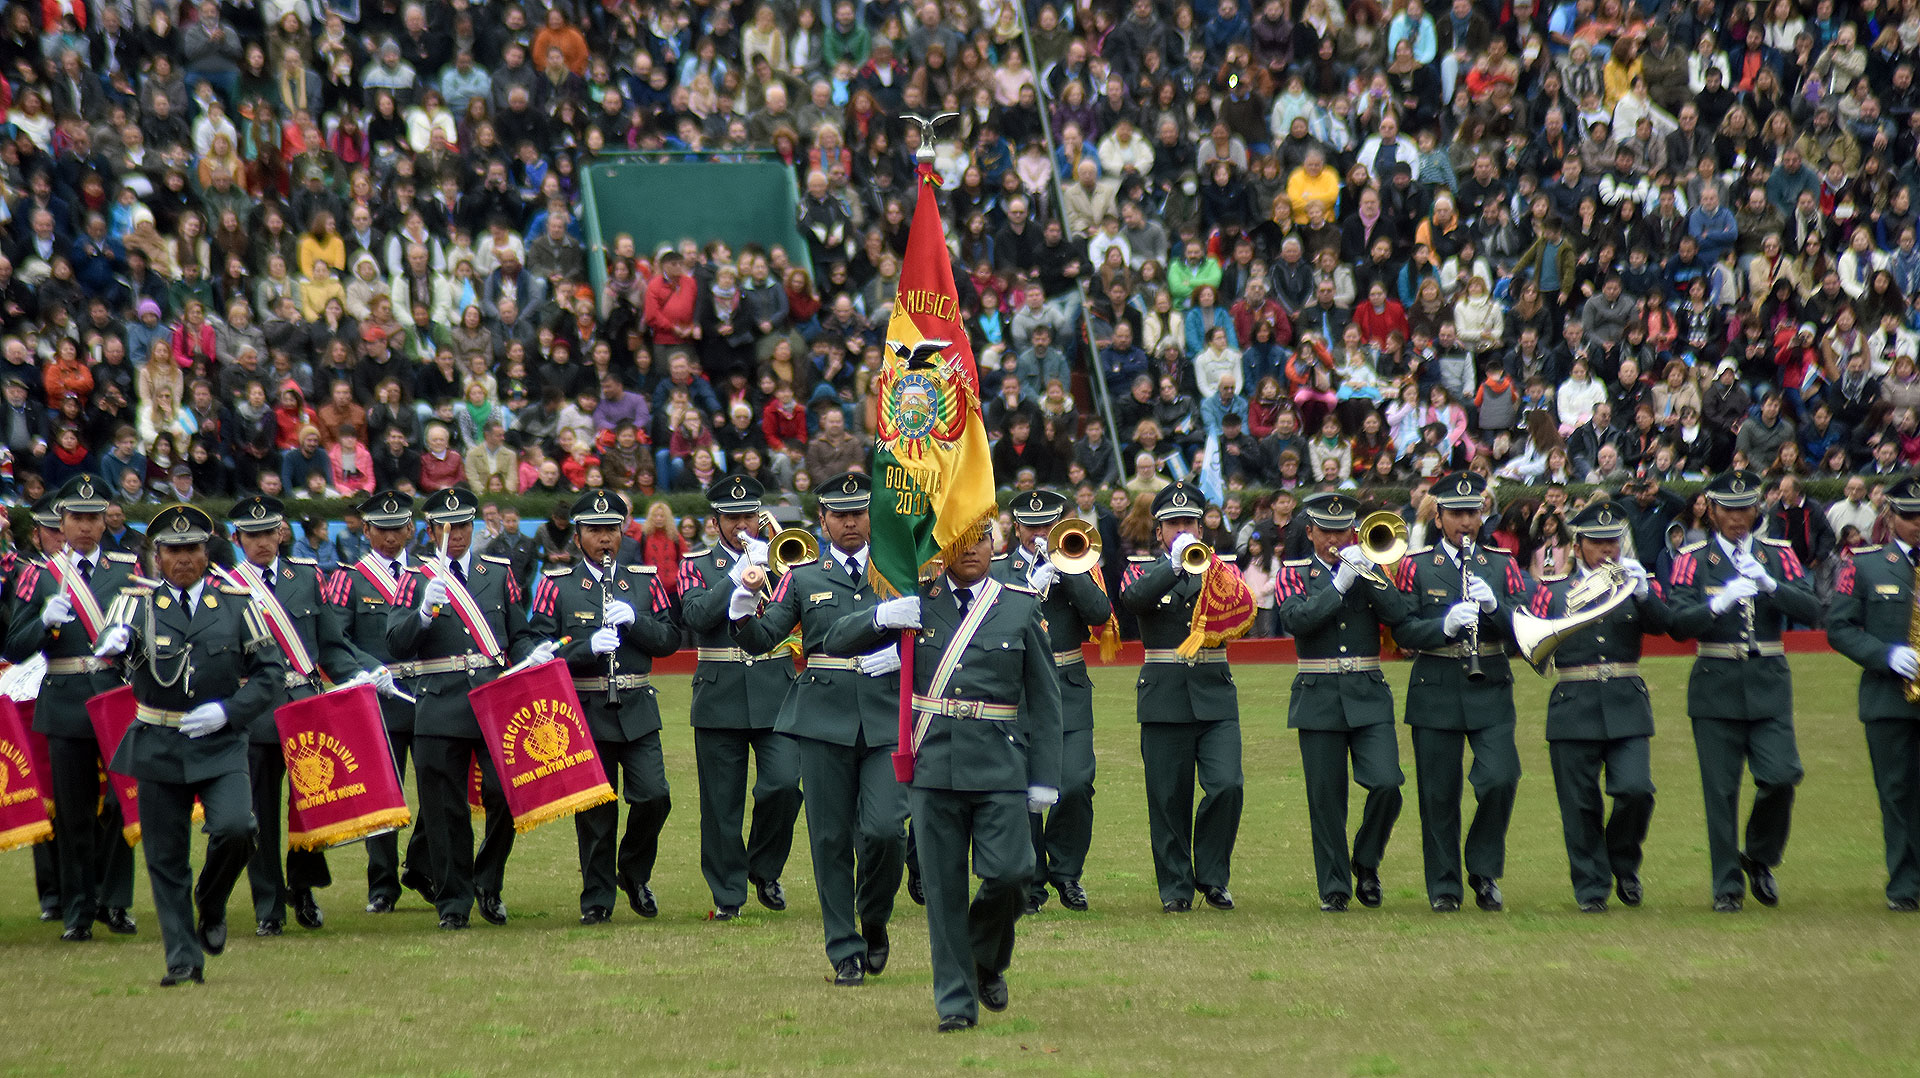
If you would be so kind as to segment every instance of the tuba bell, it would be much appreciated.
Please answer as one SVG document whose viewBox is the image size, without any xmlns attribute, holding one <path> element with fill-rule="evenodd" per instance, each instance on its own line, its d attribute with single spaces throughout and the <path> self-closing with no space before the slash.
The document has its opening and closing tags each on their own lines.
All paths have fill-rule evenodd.
<svg viewBox="0 0 1920 1078">
<path fill-rule="evenodd" d="M 1088 572 L 1099 562 L 1102 552 L 1102 544 L 1097 530 L 1082 519 L 1069 517 L 1052 526 L 1045 538 L 1048 561 L 1062 574 L 1080 574 Z"/>
<path fill-rule="evenodd" d="M 770 541 L 768 555 L 770 575 L 777 578 L 786 572 L 792 565 L 817 559 L 820 553 L 818 541 L 810 531 L 802 528 L 790 528 L 777 532 Z"/>
<path fill-rule="evenodd" d="M 1573 587 L 1568 594 L 1568 614 L 1559 618 L 1540 618 L 1523 609 L 1514 611 L 1513 620 L 1513 635 L 1519 654 L 1543 677 L 1555 649 L 1572 634 L 1604 616 L 1631 598 L 1634 586 L 1617 563 L 1608 562 L 1602 565 Z"/>
</svg>

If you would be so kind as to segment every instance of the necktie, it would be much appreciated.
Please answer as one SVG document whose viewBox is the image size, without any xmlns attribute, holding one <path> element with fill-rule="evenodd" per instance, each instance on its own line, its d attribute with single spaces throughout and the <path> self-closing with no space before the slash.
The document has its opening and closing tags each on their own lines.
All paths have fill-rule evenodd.
<svg viewBox="0 0 1920 1078">
<path fill-rule="evenodd" d="M 388 562 L 388 568 L 390 573 L 396 580 L 400 578 L 403 570 L 399 561 L 396 559 Z"/>
<path fill-rule="evenodd" d="M 456 578 L 463 587 L 467 584 L 467 575 L 464 569 L 462 562 L 456 560 L 450 562 L 454 574 Z"/>
<path fill-rule="evenodd" d="M 853 558 L 849 557 L 845 559 L 845 569 L 850 579 L 857 584 L 860 580 L 860 574 L 857 563 Z"/>
<path fill-rule="evenodd" d="M 956 588 L 954 594 L 962 617 L 967 616 L 973 597 L 971 589 L 965 588 Z"/>
<path fill-rule="evenodd" d="M 270 594 L 277 594 L 275 576 L 271 567 L 261 570 L 261 575 L 265 585 Z"/>
<path fill-rule="evenodd" d="M 84 582 L 90 583 L 93 572 L 93 563 L 91 559 L 81 558 L 79 562 L 79 570 Z"/>
<path fill-rule="evenodd" d="M 1911 564 L 1916 567 L 1920 567 L 1920 546 L 1915 546 L 1908 549 L 1908 558 Z"/>
<path fill-rule="evenodd" d="M 177 588 L 180 605 L 189 622 L 193 614 L 192 604 L 189 595 L 189 590 L 182 588 Z"/>
</svg>

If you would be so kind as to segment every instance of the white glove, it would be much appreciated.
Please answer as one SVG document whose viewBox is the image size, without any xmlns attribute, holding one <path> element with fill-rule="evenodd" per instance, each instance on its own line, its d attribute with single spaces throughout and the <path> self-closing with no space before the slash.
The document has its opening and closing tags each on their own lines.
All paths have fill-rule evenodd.
<svg viewBox="0 0 1920 1078">
<path fill-rule="evenodd" d="M 398 691 L 397 683 L 391 671 L 383 666 L 364 672 L 366 681 L 374 686 L 379 694 L 393 697 Z"/>
<path fill-rule="evenodd" d="M 1451 638 L 1462 635 L 1479 620 L 1480 610 L 1478 604 L 1472 601 L 1461 601 L 1450 607 L 1445 617 L 1443 628 L 1445 635 Z"/>
<path fill-rule="evenodd" d="M 450 593 L 444 581 L 436 578 L 428 581 L 422 591 L 419 613 L 423 623 L 430 622 L 435 615 L 435 610 L 446 605 Z"/>
<path fill-rule="evenodd" d="M 757 539 L 749 538 L 745 540 L 743 556 L 745 561 L 764 567 L 768 564 L 769 546 L 767 542 Z"/>
<path fill-rule="evenodd" d="M 1624 571 L 1632 582 L 1634 599 L 1645 600 L 1650 595 L 1650 578 L 1649 574 L 1642 564 L 1633 559 L 1628 559 L 1622 563 Z"/>
<path fill-rule="evenodd" d="M 558 652 L 560 645 L 557 641 L 546 641 L 536 646 L 523 663 L 528 668 L 540 665 L 552 660 Z"/>
<path fill-rule="evenodd" d="M 603 622 L 605 626 L 614 627 L 631 624 L 635 621 L 635 611 L 632 605 L 622 600 L 610 598 L 603 603 Z"/>
<path fill-rule="evenodd" d="M 1348 546 L 1340 550 L 1338 557 L 1338 565 L 1333 583 L 1335 588 L 1343 595 L 1363 577 L 1364 573 L 1371 565 L 1357 546 Z"/>
<path fill-rule="evenodd" d="M 617 628 L 608 626 L 600 628 L 594 631 L 590 638 L 590 646 L 593 653 L 597 655 L 606 655 L 617 651 L 620 644 L 620 640 Z"/>
<path fill-rule="evenodd" d="M 874 607 L 874 625 L 881 629 L 919 629 L 921 625 L 921 612 L 919 596 L 906 596 L 885 601 Z"/>
<path fill-rule="evenodd" d="M 1467 600 L 1477 603 L 1482 612 L 1491 613 L 1498 609 L 1498 600 L 1491 588 L 1484 579 L 1477 575 L 1469 573 L 1466 578 L 1464 592 Z"/>
<path fill-rule="evenodd" d="M 859 656 L 855 661 L 860 673 L 869 677 L 882 677 L 900 670 L 902 666 L 898 650 L 894 648 L 887 648 Z"/>
<path fill-rule="evenodd" d="M 181 721 L 180 730 L 187 736 L 195 739 L 206 736 L 226 726 L 228 721 L 223 704 L 217 702 L 199 705 L 188 712 Z"/>
<path fill-rule="evenodd" d="M 1734 568 L 1744 578 L 1753 582 L 1760 591 L 1771 594 L 1777 587 L 1777 582 L 1766 569 L 1764 565 L 1749 552 L 1739 550 L 1734 559 Z"/>
<path fill-rule="evenodd" d="M 728 615 L 730 620 L 740 620 L 754 616 L 758 612 L 759 596 L 740 585 L 736 584 L 729 597 Z"/>
<path fill-rule="evenodd" d="M 94 652 L 95 657 L 109 657 L 121 654 L 129 647 L 131 639 L 131 629 L 125 625 L 116 625 L 100 637 Z"/>
<path fill-rule="evenodd" d="M 1186 549 L 1200 543 L 1200 539 L 1189 533 L 1183 533 L 1176 537 L 1170 548 L 1169 554 L 1172 564 L 1177 567 L 1181 564 L 1183 555 Z"/>
<path fill-rule="evenodd" d="M 1920 674 L 1920 654 L 1910 647 L 1903 645 L 1892 647 L 1888 653 L 1888 664 L 1891 671 L 1902 679 L 1910 680 Z"/>
<path fill-rule="evenodd" d="M 1758 593 L 1759 587 L 1753 580 L 1741 576 L 1727 583 L 1720 592 L 1709 601 L 1710 612 L 1717 616 L 1725 613 L 1743 600 L 1750 599 Z"/>
<path fill-rule="evenodd" d="M 55 595 L 47 601 L 40 618 L 41 624 L 46 628 L 51 629 L 74 620 L 74 616 L 71 600 L 63 593 Z"/>
<path fill-rule="evenodd" d="M 1059 792 L 1057 788 L 1045 786 L 1035 785 L 1029 787 L 1027 792 L 1029 813 L 1041 813 L 1058 802 L 1059 798 Z"/>
<path fill-rule="evenodd" d="M 1035 591 L 1043 592 L 1060 578 L 1060 572 L 1051 562 L 1043 560 L 1032 566 L 1027 575 L 1027 586 Z"/>
</svg>

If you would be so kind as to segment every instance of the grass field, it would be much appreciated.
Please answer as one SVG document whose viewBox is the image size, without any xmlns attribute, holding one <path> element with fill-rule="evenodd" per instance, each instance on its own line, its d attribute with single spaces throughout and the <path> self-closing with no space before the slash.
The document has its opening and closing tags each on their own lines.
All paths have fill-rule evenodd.
<svg viewBox="0 0 1920 1078">
<path fill-rule="evenodd" d="M 1010 981 L 1013 1007 L 966 1036 L 935 1035 L 923 912 L 901 896 L 891 969 L 859 991 L 831 987 L 802 837 L 786 876 L 789 912 L 752 911 L 735 924 L 702 923 L 709 901 L 699 874 L 686 678 L 662 679 L 668 756 L 677 801 L 654 882 L 664 912 L 648 923 L 621 907 L 612 926 L 578 926 L 573 828 L 558 823 L 521 837 L 507 872 L 511 924 L 445 935 L 413 894 L 393 916 L 364 915 L 364 852 L 337 852 L 325 930 L 260 941 L 248 934 L 244 880 L 233 904 L 235 942 L 209 965 L 205 988 L 159 990 L 163 962 L 143 866 L 137 870 L 140 936 L 63 946 L 56 925 L 36 923 L 28 854 L 0 859 L 0 951 L 10 987 L 0 1026 L 0 1074 L 471 1074 L 1031 1072 L 1081 1074 L 1389 1074 L 1876 1075 L 1920 1072 L 1920 1031 L 1913 1019 L 1920 919 L 1885 911 L 1879 817 L 1854 706 L 1855 667 L 1828 654 L 1795 657 L 1800 741 L 1806 769 L 1777 909 L 1712 915 L 1696 765 L 1683 711 L 1686 659 L 1648 662 L 1662 733 L 1654 740 L 1659 797 L 1645 870 L 1647 905 L 1595 918 L 1574 911 L 1541 729 L 1545 683 L 1522 672 L 1519 741 L 1526 773 L 1511 836 L 1505 914 L 1430 914 L 1420 891 L 1419 837 L 1407 746 L 1408 803 L 1383 868 L 1387 905 L 1334 917 L 1317 912 L 1296 741 L 1283 721 L 1291 667 L 1240 667 L 1248 794 L 1233 883 L 1239 911 L 1161 915 L 1148 854 L 1129 669 L 1097 669 L 1100 779 L 1088 914 L 1048 911 L 1022 923 Z"/>
</svg>

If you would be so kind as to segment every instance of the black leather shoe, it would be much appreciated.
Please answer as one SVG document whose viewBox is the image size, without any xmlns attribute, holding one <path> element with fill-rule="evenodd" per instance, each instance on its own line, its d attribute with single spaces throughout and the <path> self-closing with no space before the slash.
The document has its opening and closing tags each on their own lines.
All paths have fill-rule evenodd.
<svg viewBox="0 0 1920 1078">
<path fill-rule="evenodd" d="M 972 1019 L 962 1016 L 955 1015 L 953 1016 L 943 1016 L 940 1020 L 937 1032 L 944 1033 L 960 1032 L 974 1029 L 977 1023 Z"/>
<path fill-rule="evenodd" d="M 659 910 L 656 899 L 646 882 L 636 885 L 623 885 L 631 909 L 637 914 L 645 918 L 657 917 Z"/>
<path fill-rule="evenodd" d="M 1376 867 L 1354 864 L 1353 869 L 1355 884 L 1355 895 L 1362 905 L 1368 908 L 1379 908 L 1383 901 L 1383 891 Z"/>
<path fill-rule="evenodd" d="M 371 914 L 384 914 L 393 912 L 395 907 L 393 900 L 384 896 L 377 896 L 369 900 L 364 911 Z"/>
<path fill-rule="evenodd" d="M 506 924 L 508 920 L 508 912 L 502 896 L 495 894 L 476 895 L 476 904 L 481 917 L 489 923 L 497 926 Z"/>
<path fill-rule="evenodd" d="M 1068 910 L 1076 912 L 1086 912 L 1089 906 L 1086 892 L 1078 879 L 1054 884 L 1062 906 Z"/>
<path fill-rule="evenodd" d="M 1636 908 L 1641 905 L 1644 895 L 1641 879 L 1636 875 L 1617 877 L 1615 891 L 1621 902 L 1631 908 Z"/>
<path fill-rule="evenodd" d="M 1586 914 L 1605 914 L 1608 910 L 1608 902 L 1603 898 L 1583 901 L 1578 904 L 1579 911 Z"/>
<path fill-rule="evenodd" d="M 451 931 L 463 930 L 469 928 L 469 919 L 466 914 L 442 914 L 439 919 L 439 929 Z"/>
<path fill-rule="evenodd" d="M 1728 894 L 1715 897 L 1713 905 L 1713 911 L 1719 913 L 1737 913 L 1742 911 L 1744 903 L 1743 895 L 1736 894 Z"/>
<path fill-rule="evenodd" d="M 93 937 L 90 925 L 64 929 L 61 935 L 61 940 L 67 942 L 83 942 L 90 941 Z"/>
<path fill-rule="evenodd" d="M 925 906 L 926 902 L 923 883 L 920 874 L 916 871 L 909 871 L 907 879 L 906 888 L 910 898 L 916 905 Z"/>
<path fill-rule="evenodd" d="M 1490 912 L 1499 912 L 1503 910 L 1503 898 L 1495 879 L 1469 874 L 1468 883 L 1474 892 L 1476 904 L 1480 910 Z"/>
<path fill-rule="evenodd" d="M 585 925 L 597 925 L 609 923 L 611 919 L 611 909 L 603 906 L 592 906 L 586 908 L 580 917 L 580 924 Z"/>
<path fill-rule="evenodd" d="M 223 953 L 228 939 L 228 927 L 224 916 L 216 921 L 209 921 L 203 916 L 199 923 L 197 932 L 204 951 L 210 955 L 217 956 Z"/>
<path fill-rule="evenodd" d="M 296 923 L 309 930 L 318 930 L 324 925 L 324 916 L 311 889 L 296 893 L 293 910 Z"/>
<path fill-rule="evenodd" d="M 740 916 L 741 910 L 739 906 L 719 906 L 709 913 L 709 920 L 716 921 L 732 921 Z"/>
<path fill-rule="evenodd" d="M 782 884 L 777 880 L 755 882 L 756 899 L 766 909 L 777 912 L 786 911 L 787 905 Z"/>
<path fill-rule="evenodd" d="M 1192 900 L 1180 899 L 1163 902 L 1163 913 L 1190 913 L 1193 909 Z"/>
<path fill-rule="evenodd" d="M 1023 916 L 1034 916 L 1041 912 L 1047 896 L 1043 890 L 1038 895 L 1029 892 L 1025 900 L 1022 912 Z"/>
<path fill-rule="evenodd" d="M 129 911 L 123 908 L 109 908 L 96 914 L 96 919 L 107 926 L 111 933 L 119 935 L 137 935 L 137 926 Z"/>
<path fill-rule="evenodd" d="M 283 921 L 276 919 L 264 919 L 256 922 L 256 937 L 275 937 L 283 935 Z"/>
<path fill-rule="evenodd" d="M 405 888 L 416 892 L 425 901 L 432 903 L 434 885 L 424 873 L 411 867 L 403 869 L 400 878 L 400 884 Z"/>
<path fill-rule="evenodd" d="M 863 932 L 863 937 L 866 944 L 866 951 L 864 965 L 867 972 L 877 975 L 884 971 L 890 958 L 890 939 L 888 931 L 884 925 L 866 928 Z"/>
<path fill-rule="evenodd" d="M 49 922 L 60 918 L 60 911 L 57 909 L 41 909 L 38 919 L 42 922 Z"/>
<path fill-rule="evenodd" d="M 1430 907 L 1433 912 L 1440 913 L 1448 913 L 1457 912 L 1460 908 L 1460 899 L 1450 896 L 1441 896 L 1430 900 Z"/>
<path fill-rule="evenodd" d="M 1235 907 L 1235 903 L 1229 891 L 1224 887 L 1205 887 L 1203 894 L 1206 904 L 1216 909 L 1224 911 L 1232 911 Z"/>
<path fill-rule="evenodd" d="M 178 967 L 169 969 L 158 984 L 163 987 L 170 987 L 189 983 L 200 984 L 204 983 L 203 971 L 201 967 Z"/>
<path fill-rule="evenodd" d="M 862 960 L 857 956 L 850 956 L 836 965 L 834 983 L 835 987 L 857 987 L 865 984 L 865 970 Z"/>
<path fill-rule="evenodd" d="M 1753 897 L 1764 906 L 1773 907 L 1778 905 L 1779 895 L 1776 881 L 1770 867 L 1743 855 L 1741 860 L 1743 871 L 1748 875 L 1750 890 Z"/>
<path fill-rule="evenodd" d="M 1005 1011 L 1009 1005 L 1009 993 L 1007 983 L 1003 975 L 992 974 L 983 969 L 977 969 L 977 979 L 980 1003 L 989 1010 L 997 1013 Z"/>
<path fill-rule="evenodd" d="M 1334 913 L 1343 913 L 1349 910 L 1349 896 L 1344 893 L 1335 892 L 1322 897 L 1320 905 L 1321 912 Z"/>
<path fill-rule="evenodd" d="M 1909 913 L 1920 911 L 1920 903 L 1912 898 L 1900 898 L 1898 899 L 1889 899 L 1887 904 L 1890 912 Z"/>
</svg>

